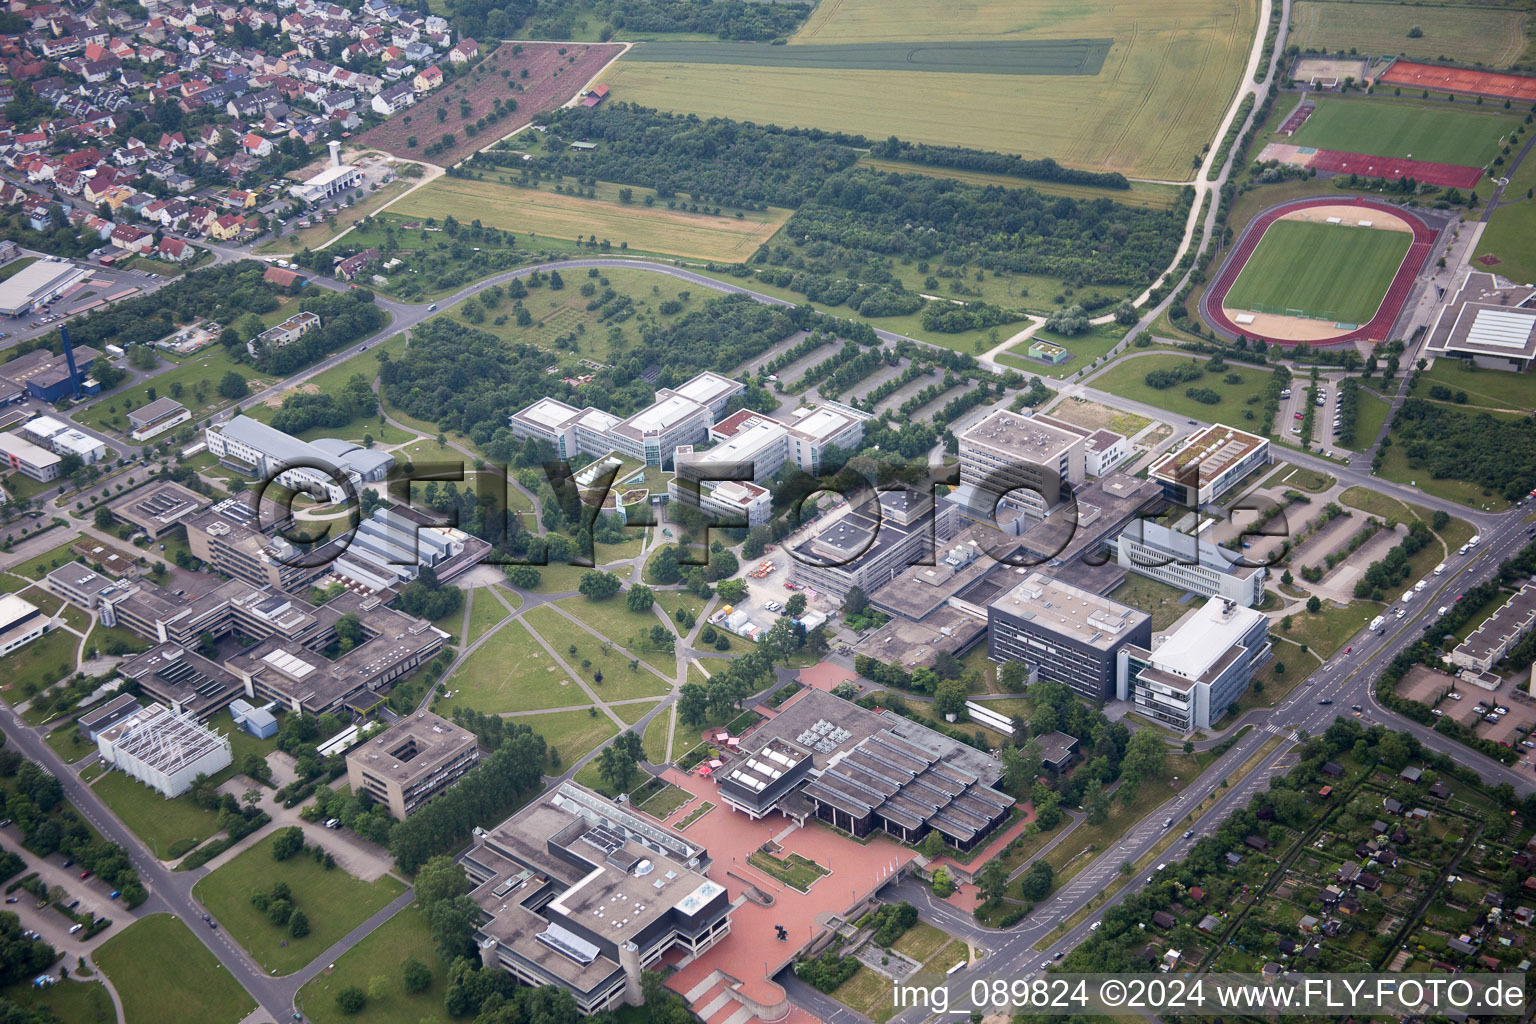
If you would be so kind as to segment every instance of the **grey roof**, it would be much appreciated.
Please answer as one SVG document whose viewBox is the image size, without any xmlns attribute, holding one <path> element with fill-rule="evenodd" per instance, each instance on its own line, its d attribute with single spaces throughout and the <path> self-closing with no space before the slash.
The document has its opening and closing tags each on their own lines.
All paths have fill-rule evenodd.
<svg viewBox="0 0 1536 1024">
<path fill-rule="evenodd" d="M 330 464 L 365 476 L 388 468 L 395 461 L 389 454 L 365 449 L 355 443 L 334 438 L 322 438 L 312 442 L 303 441 L 241 414 L 218 428 L 225 436 L 259 450 L 275 461 L 294 463 L 306 460 Z"/>
<path fill-rule="evenodd" d="M 182 404 L 168 397 L 162 397 L 129 413 L 129 420 L 137 424 L 148 424 L 169 416 L 183 409 Z"/>
</svg>

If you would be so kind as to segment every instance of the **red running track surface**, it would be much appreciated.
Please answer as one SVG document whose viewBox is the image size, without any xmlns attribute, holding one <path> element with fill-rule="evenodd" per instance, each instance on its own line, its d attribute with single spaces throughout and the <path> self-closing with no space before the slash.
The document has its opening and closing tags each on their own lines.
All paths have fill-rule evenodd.
<svg viewBox="0 0 1536 1024">
<path fill-rule="evenodd" d="M 1269 343 L 1286 346 L 1298 344 L 1296 340 L 1261 335 L 1250 326 L 1241 326 L 1232 321 L 1222 309 L 1225 298 L 1271 223 L 1292 212 L 1313 207 L 1346 205 L 1360 208 L 1362 212 L 1374 210 L 1400 218 L 1412 228 L 1414 240 L 1375 315 L 1369 323 L 1333 338 L 1307 343 L 1315 347 L 1351 343 L 1358 340 L 1383 341 L 1398 317 L 1415 280 L 1428 259 L 1438 233 L 1410 211 L 1362 198 L 1346 201 L 1334 198 L 1322 198 L 1290 204 L 1261 214 L 1245 230 L 1236 248 L 1202 301 L 1207 317 L 1219 328 L 1231 334 L 1255 338 L 1263 337 Z"/>
<path fill-rule="evenodd" d="M 1474 188 L 1483 174 L 1480 168 L 1399 158 L 1386 158 L 1319 148 L 1309 164 L 1320 172 L 1355 173 L 1368 178 L 1381 177 L 1393 182 L 1407 176 L 1419 182 L 1445 187 Z"/>
</svg>

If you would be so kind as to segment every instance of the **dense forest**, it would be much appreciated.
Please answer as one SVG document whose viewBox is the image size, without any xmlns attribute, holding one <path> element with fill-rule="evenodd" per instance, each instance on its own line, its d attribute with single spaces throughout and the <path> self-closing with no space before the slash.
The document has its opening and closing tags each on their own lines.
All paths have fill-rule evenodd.
<svg viewBox="0 0 1536 1024">
<path fill-rule="evenodd" d="M 1496 419 L 1488 413 L 1475 413 L 1440 405 L 1418 398 L 1407 398 L 1393 422 L 1393 442 L 1402 446 L 1411 468 L 1427 468 L 1434 478 L 1459 480 L 1481 486 L 1513 501 L 1536 488 L 1536 418 L 1528 417 L 1511 421 Z"/>
<path fill-rule="evenodd" d="M 853 147 L 865 145 L 864 138 L 808 129 L 787 129 L 725 119 L 672 114 L 624 103 L 588 108 L 575 107 L 553 111 L 543 119 L 548 128 L 544 150 L 525 162 L 523 151 L 495 150 L 477 155 L 469 161 L 581 177 L 652 188 L 662 200 L 678 195 L 736 207 L 797 206 L 812 194 L 823 177 L 854 165 L 859 156 Z M 569 150 L 567 142 L 583 139 L 599 143 L 598 149 L 580 154 Z"/>
<path fill-rule="evenodd" d="M 856 168 L 828 177 L 786 224 L 785 234 L 807 243 L 821 242 L 896 257 L 972 264 L 991 270 L 1059 277 L 1073 284 L 1136 285 L 1149 283 L 1170 264 L 1184 225 L 1185 203 L 1163 211 L 1128 207 L 1105 198 L 1086 200 L 1040 194 L 1035 190 L 977 186 L 949 179 Z"/>
<path fill-rule="evenodd" d="M 795 31 L 810 13 L 813 4 L 801 2 L 750 2 L 746 0 L 599 0 L 589 9 L 573 3 L 545 4 L 529 22 L 529 34 L 536 39 L 572 39 L 580 21 L 586 20 L 606 27 L 600 34 L 605 41 L 617 30 L 627 30 L 631 33 L 694 33 L 714 35 L 723 40 L 742 41 L 767 41 L 786 37 Z"/>
<path fill-rule="evenodd" d="M 1096 172 L 1064 168 L 1052 159 L 1028 159 L 1018 155 L 978 150 L 955 146 L 942 146 L 906 142 L 892 136 L 884 142 L 871 146 L 871 154 L 877 157 L 943 167 L 1005 175 L 1048 182 L 1059 182 L 1128 190 L 1131 186 L 1125 176 L 1117 172 Z"/>
</svg>

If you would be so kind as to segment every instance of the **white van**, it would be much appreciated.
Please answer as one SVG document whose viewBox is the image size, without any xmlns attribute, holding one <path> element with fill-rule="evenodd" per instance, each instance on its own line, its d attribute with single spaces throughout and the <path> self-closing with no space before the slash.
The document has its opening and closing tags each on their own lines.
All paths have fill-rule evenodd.
<svg viewBox="0 0 1536 1024">
<path fill-rule="evenodd" d="M 1446 567 L 1445 562 L 1441 562 L 1433 571 L 1434 575 L 1438 576 L 1442 574 Z"/>
<path fill-rule="evenodd" d="M 1427 585 L 1427 581 L 1422 579 L 1416 583 L 1413 589 L 1416 594 L 1423 591 Z"/>
<path fill-rule="evenodd" d="M 1465 544 L 1459 548 L 1458 553 L 1460 555 L 1466 555 L 1469 549 L 1469 545 Z"/>
</svg>

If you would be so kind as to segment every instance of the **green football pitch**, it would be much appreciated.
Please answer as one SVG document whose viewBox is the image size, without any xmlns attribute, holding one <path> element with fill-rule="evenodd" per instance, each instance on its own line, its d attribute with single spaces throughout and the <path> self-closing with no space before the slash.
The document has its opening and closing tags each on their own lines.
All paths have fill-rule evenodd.
<svg viewBox="0 0 1536 1024">
<path fill-rule="evenodd" d="M 1351 324 L 1364 324 L 1374 316 L 1412 242 L 1411 232 L 1287 220 L 1272 222 L 1223 301 L 1224 308 L 1281 314 L 1293 313 Z"/>
<path fill-rule="evenodd" d="M 1429 103 L 1411 100 L 1321 98 L 1316 109 L 1293 137 L 1279 139 L 1296 145 L 1386 157 L 1405 158 L 1466 166 L 1483 166 L 1496 155 L 1498 140 L 1520 124 L 1523 116 L 1476 107 L 1473 103 Z"/>
</svg>

